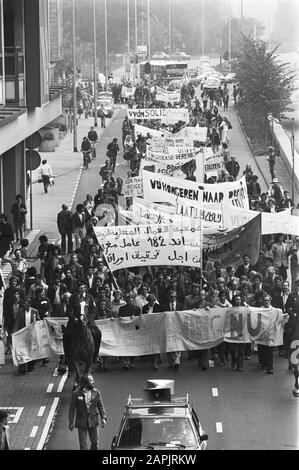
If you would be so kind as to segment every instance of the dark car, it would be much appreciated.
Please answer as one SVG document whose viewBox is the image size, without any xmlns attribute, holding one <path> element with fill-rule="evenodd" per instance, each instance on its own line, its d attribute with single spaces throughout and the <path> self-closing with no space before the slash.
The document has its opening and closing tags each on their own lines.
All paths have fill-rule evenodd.
<svg viewBox="0 0 299 470">
<path fill-rule="evenodd" d="M 176 397 L 172 396 L 173 385 L 174 381 L 158 380 L 152 380 L 147 382 L 150 387 L 144 390 L 146 394 L 145 399 L 133 398 L 129 396 L 121 422 L 118 434 L 114 436 L 111 447 L 114 450 L 143 450 L 147 449 L 158 450 L 171 450 L 175 449 L 198 450 L 206 450 L 208 436 L 204 433 L 196 413 L 189 401 L 188 395 L 185 397 Z M 165 387 L 165 383 L 171 387 Z"/>
</svg>

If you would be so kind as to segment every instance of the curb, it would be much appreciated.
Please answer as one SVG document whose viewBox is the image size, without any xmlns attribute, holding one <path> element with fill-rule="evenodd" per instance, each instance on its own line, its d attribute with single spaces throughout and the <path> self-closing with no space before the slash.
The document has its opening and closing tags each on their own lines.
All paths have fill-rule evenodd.
<svg viewBox="0 0 299 470">
<path fill-rule="evenodd" d="M 252 148 L 251 140 L 247 134 L 247 133 L 244 127 L 242 120 L 239 115 L 238 111 L 236 107 L 234 107 L 234 108 L 237 118 L 242 130 L 249 147 L 250 147 L 251 152 L 255 162 L 263 178 L 265 183 L 266 183 L 266 187 L 269 187 L 269 184 L 265 176 L 264 177 L 264 172 L 263 172 L 253 151 L 253 146 Z"/>
</svg>

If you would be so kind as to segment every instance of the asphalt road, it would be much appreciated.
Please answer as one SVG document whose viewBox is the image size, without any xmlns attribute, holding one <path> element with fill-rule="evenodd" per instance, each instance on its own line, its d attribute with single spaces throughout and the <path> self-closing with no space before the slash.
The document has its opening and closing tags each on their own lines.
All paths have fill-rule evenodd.
<svg viewBox="0 0 299 470">
<path fill-rule="evenodd" d="M 184 356 L 182 368 L 176 373 L 168 369 L 165 361 L 157 372 L 152 372 L 148 361 L 137 360 L 135 368 L 127 372 L 122 368 L 122 363 L 112 364 L 110 359 L 109 370 L 105 373 L 98 371 L 95 365 L 94 376 L 96 385 L 100 388 L 109 418 L 105 429 L 101 431 L 100 448 L 106 450 L 110 448 L 113 437 L 117 432 L 126 401 L 129 395 L 140 397 L 147 380 L 152 378 L 175 379 L 175 393 L 181 396 L 189 392 L 190 400 L 194 405 L 204 430 L 209 435 L 208 450 L 243 450 L 247 449 L 288 450 L 299 449 L 298 421 L 299 415 L 299 402 L 291 396 L 294 383 L 293 374 L 287 370 L 287 361 L 278 357 L 275 352 L 275 375 L 266 375 L 264 371 L 257 368 L 257 357 L 253 355 L 250 361 L 245 361 L 243 373 L 238 373 L 230 369 L 229 364 L 224 367 L 214 367 L 203 373 L 198 367 L 196 360 L 188 361 Z M 124 177 L 129 168 L 122 157 L 121 132 L 121 125 L 126 113 L 124 109 L 120 109 L 99 143 L 97 149 L 97 157 L 88 170 L 83 171 L 76 196 L 74 206 L 85 199 L 87 193 L 95 194 L 100 184 L 99 169 L 103 164 L 107 145 L 114 137 L 118 137 L 121 150 L 117 162 L 117 176 Z M 68 379 L 62 393 L 58 410 L 46 448 L 50 450 L 78 450 L 78 440 L 77 431 L 68 431 L 68 410 L 71 394 L 73 379 Z"/>
<path fill-rule="evenodd" d="M 184 353 L 181 369 L 177 372 L 168 369 L 166 359 L 157 372 L 151 372 L 149 361 L 137 358 L 135 368 L 127 372 L 122 367 L 122 363 L 112 364 L 112 359 L 109 359 L 109 370 L 105 373 L 97 370 L 95 365 L 93 373 L 96 385 L 101 391 L 108 417 L 106 428 L 100 431 L 100 449 L 106 450 L 110 448 L 113 437 L 117 432 L 128 396 L 141 397 L 146 384 L 146 380 L 155 378 L 175 380 L 175 394 L 180 397 L 189 394 L 190 401 L 194 406 L 204 430 L 209 435 L 208 450 L 299 450 L 298 421 L 299 401 L 292 397 L 293 374 L 287 370 L 287 361 L 278 357 L 276 351 L 275 356 L 275 374 L 267 375 L 265 371 L 257 368 L 257 355 L 252 356 L 250 360 L 245 362 L 243 374 L 231 370 L 228 363 L 223 367 L 211 367 L 204 373 L 197 365 L 197 360 L 188 361 Z M 47 450 L 78 450 L 78 440 L 77 431 L 69 432 L 68 427 L 68 410 L 73 380 L 69 378 L 60 400 L 58 411 L 49 441 L 46 445 Z"/>
</svg>

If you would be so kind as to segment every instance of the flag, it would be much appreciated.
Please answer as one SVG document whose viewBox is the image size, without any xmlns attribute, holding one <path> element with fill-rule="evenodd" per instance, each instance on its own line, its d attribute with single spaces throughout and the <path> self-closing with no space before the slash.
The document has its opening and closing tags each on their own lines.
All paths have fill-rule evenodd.
<svg viewBox="0 0 299 470">
<path fill-rule="evenodd" d="M 210 233 L 203 232 L 203 253 L 211 260 L 221 260 L 223 266 L 239 264 L 242 260 L 242 256 L 246 254 L 250 257 L 252 265 L 258 262 L 260 252 L 261 228 L 261 212 L 255 218 L 237 228 L 230 231 L 221 231 Z"/>
</svg>

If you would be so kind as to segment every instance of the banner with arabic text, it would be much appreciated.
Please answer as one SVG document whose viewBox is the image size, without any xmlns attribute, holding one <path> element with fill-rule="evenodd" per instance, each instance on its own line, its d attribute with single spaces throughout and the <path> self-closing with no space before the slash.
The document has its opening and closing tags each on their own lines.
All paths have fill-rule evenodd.
<svg viewBox="0 0 299 470">
<path fill-rule="evenodd" d="M 172 226 L 160 225 L 132 225 L 113 227 L 94 227 L 94 231 L 99 244 L 102 246 L 105 257 L 111 271 L 135 266 L 162 265 L 188 266 L 201 267 L 201 233 L 199 224 L 198 229 Z"/>
</svg>

